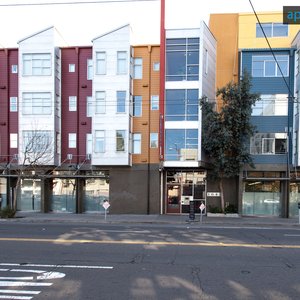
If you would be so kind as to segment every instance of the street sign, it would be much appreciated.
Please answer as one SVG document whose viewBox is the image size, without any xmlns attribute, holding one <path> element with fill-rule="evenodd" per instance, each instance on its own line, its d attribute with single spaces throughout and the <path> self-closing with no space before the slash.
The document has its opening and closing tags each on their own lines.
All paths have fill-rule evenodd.
<svg viewBox="0 0 300 300">
<path fill-rule="evenodd" d="M 110 206 L 110 205 L 108 201 L 105 201 L 102 205 L 106 211 Z"/>
<path fill-rule="evenodd" d="M 205 208 L 205 205 L 202 203 L 199 208 L 200 208 L 201 213 Z"/>
</svg>

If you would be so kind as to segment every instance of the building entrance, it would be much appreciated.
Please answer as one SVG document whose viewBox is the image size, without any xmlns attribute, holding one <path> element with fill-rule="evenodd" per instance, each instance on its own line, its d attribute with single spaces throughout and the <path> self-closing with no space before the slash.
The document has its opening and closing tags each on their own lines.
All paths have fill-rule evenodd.
<svg viewBox="0 0 300 300">
<path fill-rule="evenodd" d="M 190 201 L 194 201 L 195 212 L 200 213 L 200 208 L 201 203 L 206 204 L 206 172 L 204 171 L 200 172 L 191 170 L 192 171 L 171 170 L 166 171 L 166 203 L 165 210 L 167 214 L 175 213 L 178 214 L 185 213 L 189 213 L 190 207 Z"/>
</svg>

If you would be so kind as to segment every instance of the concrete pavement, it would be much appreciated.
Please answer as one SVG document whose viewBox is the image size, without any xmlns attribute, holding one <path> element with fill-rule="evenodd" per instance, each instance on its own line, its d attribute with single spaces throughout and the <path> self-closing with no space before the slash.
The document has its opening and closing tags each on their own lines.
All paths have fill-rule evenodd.
<svg viewBox="0 0 300 300">
<path fill-rule="evenodd" d="M 193 224 L 193 226 L 244 226 L 242 227 L 251 226 L 269 227 L 272 226 L 286 226 L 298 228 L 300 229 L 299 218 L 283 218 L 264 216 L 256 217 L 247 217 L 235 215 L 236 216 L 202 216 L 202 221 L 199 214 L 196 215 L 195 220 L 190 220 L 188 215 L 159 215 L 155 214 L 147 215 L 125 214 L 107 214 L 106 219 L 104 213 L 86 213 L 82 214 L 62 213 L 50 213 L 26 212 L 17 212 L 16 217 L 12 219 L 0 219 L 0 222 L 27 222 L 38 223 L 42 222 L 59 223 L 88 223 L 95 224 L 99 223 L 118 224 L 122 223 L 127 224 L 175 224 L 179 225 L 188 224 Z"/>
</svg>

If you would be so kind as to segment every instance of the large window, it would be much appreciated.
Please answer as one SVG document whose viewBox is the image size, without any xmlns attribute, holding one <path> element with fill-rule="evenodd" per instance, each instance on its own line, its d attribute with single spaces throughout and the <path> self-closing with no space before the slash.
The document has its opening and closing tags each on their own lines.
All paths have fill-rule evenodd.
<svg viewBox="0 0 300 300">
<path fill-rule="evenodd" d="M 127 52 L 125 51 L 118 51 L 117 54 L 117 74 L 127 74 Z"/>
<path fill-rule="evenodd" d="M 126 109 L 125 111 L 126 95 L 126 91 L 117 91 L 117 113 L 125 113 Z"/>
<path fill-rule="evenodd" d="M 166 129 L 165 134 L 165 160 L 169 160 L 176 161 L 174 160 L 189 161 L 196 161 L 198 158 L 198 129 Z"/>
<path fill-rule="evenodd" d="M 47 75 L 51 75 L 51 55 L 49 54 L 23 54 L 23 75 L 35 75 L 37 76 L 41 75 L 45 76 Z"/>
<path fill-rule="evenodd" d="M 198 120 L 198 90 L 196 89 L 187 90 L 181 89 L 170 89 L 166 91 L 166 100 L 165 121 L 194 121 Z"/>
<path fill-rule="evenodd" d="M 260 96 L 260 100 L 255 103 L 252 108 L 252 116 L 286 116 L 288 113 L 288 95 L 286 94 L 271 94 L 269 95 L 265 94 Z"/>
<path fill-rule="evenodd" d="M 105 132 L 102 130 L 99 130 L 95 131 L 95 152 L 97 153 L 101 153 L 105 152 Z"/>
<path fill-rule="evenodd" d="M 125 130 L 117 130 L 116 133 L 116 150 L 117 152 L 121 152 L 125 151 L 125 132 L 126 134 Z"/>
<path fill-rule="evenodd" d="M 134 116 L 138 117 L 142 115 L 142 96 L 134 96 L 133 99 L 133 116 Z"/>
<path fill-rule="evenodd" d="M 51 114 L 52 111 L 51 106 L 51 94 L 49 93 L 23 93 L 23 102 L 22 104 L 23 114 L 28 114 L 26 115 L 32 114 L 36 115 L 40 114 L 42 115 Z"/>
<path fill-rule="evenodd" d="M 96 74 L 98 75 L 102 75 L 106 74 L 106 52 L 96 52 Z"/>
<path fill-rule="evenodd" d="M 166 80 L 169 81 L 195 80 L 199 80 L 199 38 L 183 38 L 179 39 L 167 39 L 166 44 Z"/>
<path fill-rule="evenodd" d="M 288 55 L 276 55 L 276 62 L 272 55 L 256 55 L 252 57 L 252 76 L 255 77 L 279 77 L 284 76 L 288 76 L 289 72 L 289 59 Z"/>
<path fill-rule="evenodd" d="M 23 132 L 23 152 L 26 153 L 47 153 L 51 152 L 53 143 L 52 141 L 53 137 L 51 131 L 31 130 L 26 130 L 24 131 Z"/>
<path fill-rule="evenodd" d="M 264 36 L 263 32 L 265 33 L 266 37 L 284 37 L 288 36 L 288 26 L 287 24 L 277 23 L 264 23 L 258 24 L 257 22 L 256 27 L 256 37 L 260 38 L 264 38 Z"/>
<path fill-rule="evenodd" d="M 97 91 L 96 94 L 96 111 L 94 112 L 99 113 L 105 113 L 106 109 L 106 99 L 105 101 L 106 95 L 104 91 Z"/>
<path fill-rule="evenodd" d="M 286 133 L 256 133 L 250 140 L 250 154 L 255 155 L 266 154 L 270 155 L 281 154 L 285 154 L 287 150 L 287 137 Z"/>
<path fill-rule="evenodd" d="M 142 58 L 134 58 L 133 73 L 133 78 L 136 79 L 142 79 L 143 71 L 143 63 L 142 65 L 143 61 Z"/>
<path fill-rule="evenodd" d="M 139 133 L 134 133 L 133 136 L 133 154 L 140 154 L 141 152 L 141 134 Z"/>
</svg>

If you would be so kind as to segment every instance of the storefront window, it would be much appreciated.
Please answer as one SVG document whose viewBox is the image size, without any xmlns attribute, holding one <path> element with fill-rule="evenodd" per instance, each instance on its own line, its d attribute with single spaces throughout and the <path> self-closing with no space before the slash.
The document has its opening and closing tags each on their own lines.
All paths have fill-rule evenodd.
<svg viewBox="0 0 300 300">
<path fill-rule="evenodd" d="M 20 197 L 17 202 L 17 210 L 24 211 L 40 211 L 41 209 L 41 180 L 39 179 L 22 179 L 21 182 L 21 193 Z"/>
<path fill-rule="evenodd" d="M 300 202 L 300 183 L 291 183 L 290 186 L 290 190 L 289 209 L 289 217 L 294 217 L 299 215 L 298 202 Z"/>
<path fill-rule="evenodd" d="M 280 181 L 268 181 L 256 180 L 258 181 L 244 182 L 243 205 L 243 215 L 266 215 L 279 216 L 281 212 L 281 200 L 280 196 L 281 192 L 280 185 Z"/>
</svg>

